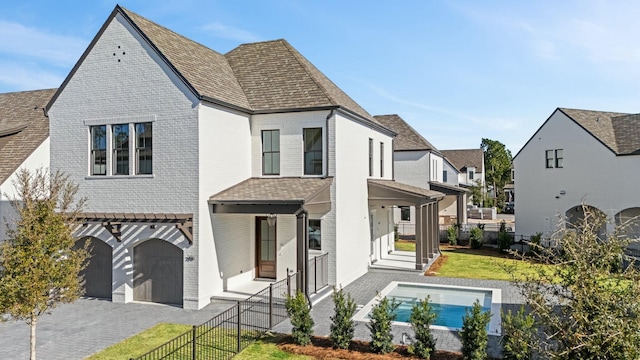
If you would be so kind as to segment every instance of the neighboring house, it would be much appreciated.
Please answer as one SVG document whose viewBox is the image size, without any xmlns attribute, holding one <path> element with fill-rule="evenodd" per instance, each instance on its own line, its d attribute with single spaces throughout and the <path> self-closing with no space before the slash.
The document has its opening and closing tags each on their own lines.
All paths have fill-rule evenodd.
<svg viewBox="0 0 640 360">
<path fill-rule="evenodd" d="M 442 150 L 441 152 L 445 158 L 449 160 L 458 171 L 458 184 L 466 188 L 477 185 L 481 187 L 484 194 L 486 191 L 486 187 L 484 165 L 484 154 L 482 149 L 457 149 L 455 150 Z"/>
<path fill-rule="evenodd" d="M 204 307 L 212 297 L 257 280 L 276 281 L 297 270 L 303 274 L 299 287 L 307 292 L 308 259 L 318 254 L 328 254 L 328 284 L 345 286 L 366 272 L 369 266 L 393 249 L 393 205 L 418 205 L 421 216 L 414 267 L 422 269 L 438 255 L 437 210 L 441 193 L 393 181 L 392 131 L 384 127 L 283 39 L 242 45 L 223 55 L 181 36 L 134 13 L 117 6 L 47 106 L 51 133 L 51 169 L 66 171 L 80 186 L 80 193 L 90 199 L 78 237 L 90 239 L 95 254 L 85 274 L 87 294 L 124 302 L 136 300 L 178 304 L 191 309 Z"/>
<path fill-rule="evenodd" d="M 444 193 L 445 197 L 439 202 L 439 223 L 445 224 L 466 223 L 466 216 L 467 190 L 458 186 L 458 171 L 439 150 L 422 136 L 397 114 L 378 115 L 374 118 L 383 125 L 397 133 L 394 143 L 394 175 L 397 180 L 411 185 Z M 413 235 L 413 229 L 415 225 L 415 207 L 401 207 L 396 210 L 395 218 L 401 235 Z"/>
<path fill-rule="evenodd" d="M 640 115 L 608 112 L 558 108 L 551 115 L 533 135 L 514 158 L 516 202 L 517 233 L 530 236 L 540 231 L 548 235 L 555 230 L 561 219 L 574 224 L 583 216 L 582 203 L 597 213 L 601 213 L 609 219 L 606 225 L 600 230 L 601 234 L 612 231 L 615 225 L 631 220 L 632 224 L 627 228 L 629 236 L 640 239 L 640 197 L 638 193 L 638 178 L 640 174 Z"/>
<path fill-rule="evenodd" d="M 0 94 L 0 242 L 5 239 L 6 223 L 14 222 L 14 213 L 9 200 L 16 195 L 13 182 L 16 178 L 16 174 L 19 169 L 35 170 L 39 168 L 49 168 L 49 122 L 44 112 L 44 107 L 51 98 L 56 89 L 18 92 Z"/>
</svg>

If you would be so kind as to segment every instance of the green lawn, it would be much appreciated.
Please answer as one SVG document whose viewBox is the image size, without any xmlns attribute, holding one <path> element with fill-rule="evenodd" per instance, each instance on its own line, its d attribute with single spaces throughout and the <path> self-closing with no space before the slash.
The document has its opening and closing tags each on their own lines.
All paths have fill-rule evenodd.
<svg viewBox="0 0 640 360">
<path fill-rule="evenodd" d="M 119 343 L 97 353 L 88 358 L 88 360 L 123 359 L 127 359 L 139 356 L 186 332 L 193 327 L 189 325 L 161 323 L 157 325 L 131 337 L 126 339 Z"/>
<path fill-rule="evenodd" d="M 512 280 L 511 276 L 505 269 L 504 265 L 513 266 L 516 274 L 533 274 L 536 268 L 545 265 L 533 264 L 527 261 L 512 259 L 505 256 L 497 251 L 488 250 L 459 249 L 441 249 L 442 256 L 446 256 L 446 262 L 437 272 L 437 276 L 463 278 L 491 280 Z"/>
<path fill-rule="evenodd" d="M 278 348 L 276 345 L 280 338 L 268 335 L 266 335 L 249 346 L 233 358 L 235 360 L 247 360 L 276 359 L 306 360 L 311 358 L 307 356 L 294 354 L 286 352 Z"/>
</svg>

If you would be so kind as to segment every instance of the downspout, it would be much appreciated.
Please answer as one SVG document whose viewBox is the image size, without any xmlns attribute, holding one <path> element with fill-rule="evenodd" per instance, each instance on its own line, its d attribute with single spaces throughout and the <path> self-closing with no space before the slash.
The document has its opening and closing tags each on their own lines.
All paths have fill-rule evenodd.
<svg viewBox="0 0 640 360">
<path fill-rule="evenodd" d="M 325 140 L 326 152 L 326 161 L 324 167 L 325 167 L 324 171 L 325 177 L 327 177 L 331 175 L 328 173 L 329 169 L 329 122 L 331 118 L 335 115 L 335 111 L 333 108 L 329 113 L 326 118 L 326 126 L 325 124 L 326 132 Z"/>
</svg>

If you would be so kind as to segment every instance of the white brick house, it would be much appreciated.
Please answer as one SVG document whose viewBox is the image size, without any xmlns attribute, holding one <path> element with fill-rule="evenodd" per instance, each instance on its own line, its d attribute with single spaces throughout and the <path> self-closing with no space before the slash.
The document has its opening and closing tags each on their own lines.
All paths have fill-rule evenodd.
<svg viewBox="0 0 640 360">
<path fill-rule="evenodd" d="M 548 234 L 555 230 L 559 221 L 564 220 L 574 224 L 582 215 L 582 203 L 603 214 L 609 219 L 607 225 L 600 230 L 604 233 L 613 230 L 614 226 L 630 220 L 636 224 L 628 227 L 628 235 L 634 238 L 640 238 L 640 198 L 637 185 L 640 174 L 640 116 L 631 114 L 558 108 L 551 115 L 534 134 L 514 158 L 514 174 L 515 178 L 517 230 L 519 234 L 532 235 L 538 232 Z"/>
<path fill-rule="evenodd" d="M 56 89 L 17 92 L 0 94 L 0 243 L 5 237 L 5 225 L 13 222 L 14 211 L 10 203 L 10 199 L 15 197 L 14 180 L 19 169 L 27 169 L 31 171 L 41 168 L 49 168 L 49 122 L 43 111 L 44 107 L 54 93 Z"/>
<path fill-rule="evenodd" d="M 202 308 L 212 296 L 258 278 L 278 280 L 286 276 L 287 269 L 306 273 L 309 255 L 328 253 L 328 283 L 345 285 L 364 274 L 372 262 L 383 256 L 393 246 L 391 205 L 418 205 L 424 220 L 418 240 L 416 267 L 421 269 L 437 255 L 437 202 L 443 194 L 393 181 L 392 132 L 381 125 L 284 40 L 245 44 L 223 55 L 183 37 L 136 14 L 117 6 L 48 105 L 51 139 L 51 168 L 67 172 L 89 199 L 84 226 L 78 231 L 78 238 L 91 238 L 96 253 L 86 273 L 87 293 L 125 303 L 135 300 L 182 304 L 186 308 Z M 302 289 L 308 286 L 303 276 Z"/>
</svg>

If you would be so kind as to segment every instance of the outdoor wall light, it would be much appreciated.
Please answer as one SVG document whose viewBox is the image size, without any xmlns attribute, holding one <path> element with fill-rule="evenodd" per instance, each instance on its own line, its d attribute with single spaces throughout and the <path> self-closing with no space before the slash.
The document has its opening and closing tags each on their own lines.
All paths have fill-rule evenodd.
<svg viewBox="0 0 640 360">
<path fill-rule="evenodd" d="M 277 219 L 277 215 L 273 213 L 269 213 L 267 217 L 267 222 L 268 226 L 275 226 L 276 224 Z"/>
<path fill-rule="evenodd" d="M 560 195 L 566 195 L 566 191 L 564 190 L 560 190 Z"/>
</svg>

